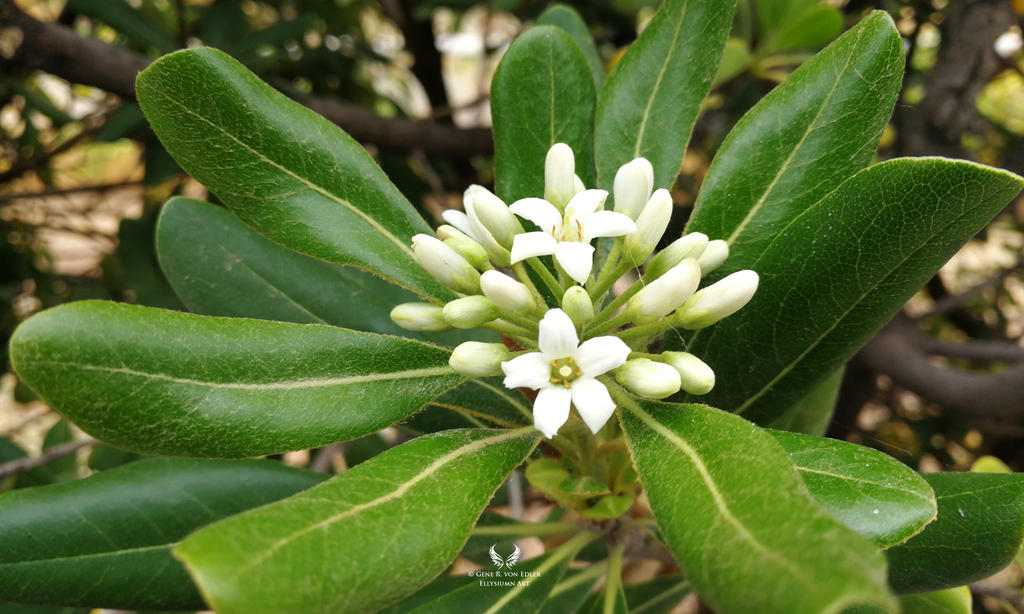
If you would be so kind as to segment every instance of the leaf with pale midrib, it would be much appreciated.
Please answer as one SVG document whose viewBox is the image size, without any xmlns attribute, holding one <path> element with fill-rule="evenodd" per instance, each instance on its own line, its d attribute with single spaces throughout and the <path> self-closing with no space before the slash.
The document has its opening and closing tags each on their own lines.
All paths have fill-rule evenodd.
<svg viewBox="0 0 1024 614">
<path fill-rule="evenodd" d="M 447 299 L 453 295 L 414 261 L 410 244 L 412 235 L 432 231 L 358 143 L 330 122 L 272 89 L 235 60 L 214 48 L 181 50 L 156 60 L 140 74 L 135 85 L 139 103 L 157 136 L 183 169 L 213 191 L 237 216 L 266 237 L 293 250 L 334 263 L 359 267 L 429 297 Z"/>
<path fill-rule="evenodd" d="M 738 416 L 702 405 L 682 405 L 636 399 L 612 384 L 629 447 L 662 535 L 697 593 L 719 612 L 811 612 L 836 613 L 853 604 L 868 603 L 892 609 L 895 603 L 885 584 L 885 560 L 873 545 L 828 515 L 808 493 L 786 453 L 769 434 Z"/>
<path fill-rule="evenodd" d="M 194 529 L 248 509 L 283 498 L 320 483 L 326 476 L 287 467 L 272 461 L 231 461 L 151 459 L 125 465 L 78 481 L 30 489 L 21 489 L 0 496 L 0 598 L 33 603 L 126 609 L 194 610 L 206 607 L 184 568 L 170 556 L 170 549 Z"/>
<path fill-rule="evenodd" d="M 1021 189 L 1024 180 L 1008 171 L 942 158 L 909 158 L 886 161 L 859 172 L 791 221 L 750 264 L 762 280 L 752 300 L 737 313 L 694 335 L 688 348 L 715 369 L 718 385 L 700 401 L 742 414 L 759 425 L 769 423 L 848 360 L 969 239 L 995 216 Z"/>
<path fill-rule="evenodd" d="M 343 614 L 377 610 L 411 594 L 442 572 L 458 553 L 487 502 L 509 473 L 530 453 L 537 441 L 532 427 L 511 431 L 463 429 L 423 436 L 381 454 L 299 496 L 234 517 L 193 534 L 175 549 L 175 555 L 186 564 L 211 606 L 220 614 L 253 614 L 287 612 Z"/>
<path fill-rule="evenodd" d="M 105 442 L 136 451 L 181 456 L 230 457 L 254 456 L 313 447 L 366 435 L 402 419 L 465 379 L 447 366 L 450 350 L 408 339 L 325 326 L 211 317 L 107 302 L 89 301 L 68 304 L 34 315 L 16 330 L 11 341 L 12 365 L 25 382 L 72 422 Z"/>
<path fill-rule="evenodd" d="M 637 157 L 646 157 L 653 165 L 655 187 L 668 188 L 674 183 L 701 103 L 710 90 L 731 23 L 734 0 L 667 0 L 618 62 L 601 91 L 597 105 L 594 138 L 595 157 L 599 187 L 611 190 L 615 173 L 620 166 Z"/>
</svg>

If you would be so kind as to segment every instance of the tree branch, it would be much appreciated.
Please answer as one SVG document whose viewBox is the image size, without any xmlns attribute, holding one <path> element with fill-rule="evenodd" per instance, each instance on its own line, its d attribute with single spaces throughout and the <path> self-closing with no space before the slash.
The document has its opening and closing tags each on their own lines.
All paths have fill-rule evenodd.
<svg viewBox="0 0 1024 614">
<path fill-rule="evenodd" d="M 12 0 L 0 0 L 0 24 L 22 31 L 22 42 L 11 56 L 0 56 L 0 68 L 7 73 L 16 68 L 45 71 L 72 82 L 96 87 L 130 100 L 135 100 L 134 79 L 151 61 L 144 56 L 97 40 L 80 37 L 64 25 L 39 21 L 21 11 Z M 490 153 L 493 149 L 490 130 L 485 128 L 462 129 L 449 125 L 398 118 L 382 118 L 358 106 L 324 98 L 310 97 L 299 101 L 337 125 L 358 141 L 371 143 L 383 149 L 398 151 L 423 150 L 430 153 L 465 157 Z"/>
<path fill-rule="evenodd" d="M 26 472 L 44 465 L 54 460 L 74 454 L 79 449 L 99 443 L 97 439 L 86 439 L 73 441 L 58 445 L 48 449 L 38 456 L 20 458 L 0 464 L 0 479 L 14 474 Z"/>
<path fill-rule="evenodd" d="M 1008 421 L 1019 421 L 1024 415 L 1024 360 L 1014 363 L 1004 370 L 996 373 L 975 373 L 957 370 L 934 364 L 930 358 L 926 343 L 911 320 L 902 314 L 892 321 L 857 354 L 857 361 L 876 372 L 887 375 L 897 384 L 928 400 L 939 404 L 952 414 L 968 418 L 985 418 Z M 948 344 L 943 350 L 952 352 Z"/>
</svg>

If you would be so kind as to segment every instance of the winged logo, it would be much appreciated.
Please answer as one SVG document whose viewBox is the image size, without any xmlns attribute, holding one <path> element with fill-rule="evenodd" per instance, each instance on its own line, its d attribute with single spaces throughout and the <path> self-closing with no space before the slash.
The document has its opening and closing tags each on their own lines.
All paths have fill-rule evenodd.
<svg viewBox="0 0 1024 614">
<path fill-rule="evenodd" d="M 493 544 L 489 550 L 490 557 L 494 565 L 499 569 L 503 567 L 507 568 L 511 568 L 518 562 L 521 555 L 521 551 L 518 545 L 514 545 L 514 551 L 506 558 L 504 558 L 496 552 L 495 548 L 496 544 Z"/>
</svg>

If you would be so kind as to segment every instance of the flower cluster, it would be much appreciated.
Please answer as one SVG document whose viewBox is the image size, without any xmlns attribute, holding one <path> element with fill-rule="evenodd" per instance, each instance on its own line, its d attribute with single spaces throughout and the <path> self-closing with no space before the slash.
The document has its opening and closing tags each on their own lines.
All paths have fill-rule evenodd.
<svg viewBox="0 0 1024 614">
<path fill-rule="evenodd" d="M 751 299 L 758 285 L 758 274 L 749 270 L 737 271 L 698 291 L 701 279 L 728 258 L 728 243 L 694 232 L 682 236 L 655 254 L 672 214 L 672 201 L 667 189 L 654 189 L 652 164 L 640 157 L 620 167 L 613 182 L 613 210 L 606 210 L 607 190 L 587 189 L 576 173 L 573 151 L 563 143 L 550 148 L 545 163 L 545 198 L 524 198 L 509 205 L 482 186 L 473 185 L 464 193 L 464 211 L 447 210 L 435 237 L 423 234 L 413 236 L 413 251 L 421 266 L 461 296 L 445 304 L 407 303 L 395 307 L 390 317 L 403 328 L 418 331 L 483 328 L 501 332 L 504 343 L 464 342 L 453 350 L 449 363 L 458 372 L 474 378 L 504 374 L 505 387 L 537 390 L 533 408 L 535 427 L 551 439 L 570 417 L 572 406 L 593 433 L 601 429 L 615 411 L 609 376 L 635 395 L 663 399 L 681 390 L 697 395 L 709 393 L 716 381 L 712 368 L 688 352 L 645 353 L 652 340 L 671 328 L 701 329 L 735 312 Z M 612 297 L 614 282 L 636 270 L 643 271 L 632 285 Z M 594 239 L 609 238 L 607 251 L 595 250 Z"/>
</svg>

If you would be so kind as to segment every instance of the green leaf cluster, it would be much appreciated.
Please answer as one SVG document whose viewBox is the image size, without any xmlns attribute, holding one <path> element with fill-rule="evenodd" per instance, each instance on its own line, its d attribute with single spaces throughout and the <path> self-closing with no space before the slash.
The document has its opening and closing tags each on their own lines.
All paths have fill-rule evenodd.
<svg viewBox="0 0 1024 614">
<path fill-rule="evenodd" d="M 491 379 L 466 381 L 446 364 L 457 335 L 414 337 L 396 328 L 385 314 L 412 295 L 439 305 L 455 296 L 415 263 L 410 237 L 431 229 L 361 146 L 325 120 L 277 92 L 226 54 L 206 47 L 167 54 L 138 76 L 138 102 L 160 140 L 183 168 L 210 189 L 224 207 L 180 198 L 166 203 L 156 229 L 160 265 L 190 313 L 94 301 L 51 308 L 20 325 L 11 342 L 11 360 L 20 377 L 69 421 L 119 449 L 191 459 L 146 459 L 63 484 L 49 473 L 0 497 L 0 599 L 27 603 L 114 608 L 212 608 L 219 612 L 660 612 L 694 591 L 720 612 L 921 611 L 929 602 L 963 610 L 962 592 L 947 591 L 992 573 L 1010 562 L 1024 540 L 1024 483 L 1016 474 L 918 474 L 881 452 L 793 431 L 822 432 L 843 365 L 963 243 L 985 225 L 1024 185 L 1014 174 L 966 162 L 934 158 L 870 162 L 899 90 L 904 59 L 901 39 L 888 15 L 874 12 L 802 66 L 747 113 L 720 147 L 687 228 L 728 241 L 732 255 L 716 276 L 747 267 L 760 273 L 761 285 L 751 304 L 711 329 L 687 336 L 670 330 L 662 343 L 695 353 L 714 368 L 720 385 L 704 399 L 640 400 L 608 380 L 619 414 L 577 459 L 556 459 L 537 441 L 526 398 Z M 607 76 L 581 18 L 568 5 L 551 9 L 508 48 L 491 84 L 497 194 L 507 201 L 543 192 L 544 154 L 557 141 L 571 145 L 584 183 L 610 189 L 617 167 L 640 155 L 651 161 L 657 188 L 673 184 L 702 105 L 729 56 L 733 1 L 668 0 Z M 415 437 L 386 451 L 374 440 L 356 466 L 330 479 L 269 461 L 228 461 L 357 440 L 396 423 Z M 529 583 L 497 587 L 445 574 L 458 555 L 487 564 L 485 550 L 530 535 L 567 536 L 566 541 L 515 568 L 535 574 Z M 775 50 L 819 45 L 807 28 L 833 22 L 834 10 L 814 2 L 758 2 L 760 26 Z M 542 523 L 478 518 L 509 475 L 523 465 L 528 482 L 563 507 Z M 683 571 L 642 585 L 622 585 L 630 538 L 668 549 Z"/>
</svg>

